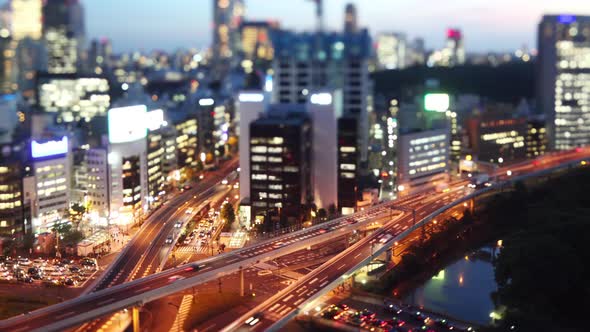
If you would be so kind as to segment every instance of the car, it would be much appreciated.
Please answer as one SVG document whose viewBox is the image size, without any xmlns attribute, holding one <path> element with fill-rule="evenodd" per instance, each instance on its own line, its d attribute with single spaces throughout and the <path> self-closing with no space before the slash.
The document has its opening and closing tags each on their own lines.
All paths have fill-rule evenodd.
<svg viewBox="0 0 590 332">
<path fill-rule="evenodd" d="M 365 320 L 371 320 L 375 319 L 376 315 L 376 314 L 371 311 L 367 309 L 363 309 L 360 313 L 362 319 Z"/>
<path fill-rule="evenodd" d="M 184 271 L 190 272 L 191 271 L 199 271 L 201 267 L 198 263 L 193 263 L 191 264 L 185 268 L 184 267 Z"/>
<path fill-rule="evenodd" d="M 402 313 L 403 311 L 400 307 L 392 303 L 387 303 L 385 309 L 386 311 L 394 313 L 398 315 Z"/>
<path fill-rule="evenodd" d="M 442 327 L 448 327 L 449 325 L 448 321 L 446 319 L 440 318 L 435 320 L 435 324 Z"/>
<path fill-rule="evenodd" d="M 280 242 L 275 242 L 277 243 L 273 244 L 273 248 L 277 249 L 278 248 L 282 247 L 286 244 L 284 242 L 278 241 Z"/>
<path fill-rule="evenodd" d="M 63 283 L 68 286 L 76 286 L 78 283 L 75 279 L 71 278 L 68 278 L 64 279 Z"/>
<path fill-rule="evenodd" d="M 65 265 L 69 265 L 74 264 L 74 260 L 66 258 L 65 258 L 61 260 L 61 263 Z"/>
<path fill-rule="evenodd" d="M 223 185 L 227 185 L 228 184 L 228 180 L 226 179 L 225 179 L 221 181 L 222 186 Z"/>
<path fill-rule="evenodd" d="M 179 221 L 175 224 L 175 226 L 173 227 L 178 228 L 182 228 L 183 224 L 183 222 Z"/>
<path fill-rule="evenodd" d="M 187 237 L 187 239 L 186 237 L 183 243 L 186 245 L 190 244 L 190 243 L 192 239 L 191 237 Z"/>
<path fill-rule="evenodd" d="M 84 257 L 80 262 L 81 265 L 85 267 L 95 267 L 97 266 L 97 262 L 96 259 L 92 258 Z"/>
<path fill-rule="evenodd" d="M 263 318 L 263 314 L 262 313 L 258 313 L 248 318 L 245 322 L 245 324 L 249 326 L 254 326 Z"/>
<path fill-rule="evenodd" d="M 168 278 L 169 283 L 170 282 L 174 282 L 176 281 L 185 279 L 185 277 L 178 275 L 174 275 Z"/>
<path fill-rule="evenodd" d="M 173 242 L 173 237 L 174 236 L 170 235 L 166 238 L 165 243 L 168 244 L 172 244 Z"/>
<path fill-rule="evenodd" d="M 22 265 L 27 266 L 31 264 L 31 262 L 28 258 L 24 257 L 18 257 L 17 261 L 19 265 Z"/>
<path fill-rule="evenodd" d="M 193 208 L 189 208 L 184 212 L 187 214 L 192 214 L 194 210 Z"/>
<path fill-rule="evenodd" d="M 412 318 L 417 321 L 420 322 L 424 322 L 424 321 L 427 317 L 421 312 L 420 311 L 416 311 L 416 312 L 412 314 Z"/>
<path fill-rule="evenodd" d="M 73 273 L 77 273 L 81 270 L 78 267 L 74 266 L 70 266 L 69 269 L 70 272 Z"/>
<path fill-rule="evenodd" d="M 48 263 L 46 261 L 40 258 L 38 258 L 33 260 L 33 264 L 39 266 L 44 266 Z"/>
<path fill-rule="evenodd" d="M 182 189 L 185 190 L 189 190 L 193 188 L 189 185 L 184 185 Z"/>
</svg>

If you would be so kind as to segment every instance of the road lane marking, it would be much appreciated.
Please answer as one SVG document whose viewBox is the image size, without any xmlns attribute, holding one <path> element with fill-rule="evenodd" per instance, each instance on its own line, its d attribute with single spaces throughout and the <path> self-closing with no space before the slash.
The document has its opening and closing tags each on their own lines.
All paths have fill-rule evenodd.
<svg viewBox="0 0 590 332">
<path fill-rule="evenodd" d="M 302 298 L 298 299 L 295 303 L 294 301 L 294 305 L 298 305 L 305 300 L 303 299 L 305 298 Z"/>
<path fill-rule="evenodd" d="M 314 283 L 319 279 L 317 277 L 315 278 L 309 282 L 310 285 Z"/>
<path fill-rule="evenodd" d="M 98 302 L 98 306 L 102 306 L 102 305 L 106 304 L 115 300 L 114 298 L 109 298 L 111 299 L 104 300 L 106 301 Z"/>
<path fill-rule="evenodd" d="M 150 286 L 145 286 L 147 287 L 144 287 L 140 289 L 134 291 L 134 293 L 143 292 L 145 290 L 147 290 L 151 288 Z"/>
<path fill-rule="evenodd" d="M 72 314 L 76 312 L 73 311 L 72 311 L 59 315 L 55 316 L 56 320 L 57 319 L 63 318 Z"/>
<path fill-rule="evenodd" d="M 283 302 L 286 302 L 293 297 L 294 297 L 294 294 L 290 294 L 290 295 L 283 299 Z"/>
<path fill-rule="evenodd" d="M 336 269 L 338 270 L 342 269 L 345 265 L 346 264 L 343 264 Z"/>
<path fill-rule="evenodd" d="M 319 287 L 323 287 L 329 283 L 329 281 L 327 280 L 325 281 L 319 285 Z"/>
</svg>

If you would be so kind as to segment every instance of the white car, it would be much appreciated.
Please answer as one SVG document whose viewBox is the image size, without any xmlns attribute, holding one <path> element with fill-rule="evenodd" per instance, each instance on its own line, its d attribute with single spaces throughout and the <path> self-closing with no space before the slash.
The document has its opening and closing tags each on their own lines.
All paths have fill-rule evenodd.
<svg viewBox="0 0 590 332">
<path fill-rule="evenodd" d="M 223 179 L 225 180 L 222 180 L 221 184 L 226 185 L 228 184 L 228 180 L 227 179 Z"/>
<path fill-rule="evenodd" d="M 166 238 L 165 243 L 168 244 L 172 244 L 173 240 L 173 239 L 172 235 L 170 235 Z"/>
</svg>

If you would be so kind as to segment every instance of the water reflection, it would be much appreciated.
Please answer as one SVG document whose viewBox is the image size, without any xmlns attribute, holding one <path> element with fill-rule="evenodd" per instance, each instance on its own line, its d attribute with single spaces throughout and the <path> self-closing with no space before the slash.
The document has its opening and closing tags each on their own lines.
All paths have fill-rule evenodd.
<svg viewBox="0 0 590 332">
<path fill-rule="evenodd" d="M 459 319 L 481 324 L 490 324 L 490 314 L 494 309 L 494 305 L 491 299 L 490 294 L 497 289 L 492 262 L 492 256 L 497 252 L 491 247 L 486 247 L 451 264 L 434 276 L 405 299 L 409 303 L 427 308 Z"/>
</svg>

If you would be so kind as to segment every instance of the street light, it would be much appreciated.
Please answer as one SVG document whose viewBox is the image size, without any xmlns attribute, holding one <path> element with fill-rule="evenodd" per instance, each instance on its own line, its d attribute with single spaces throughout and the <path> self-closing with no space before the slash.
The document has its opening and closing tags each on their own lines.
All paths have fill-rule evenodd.
<svg viewBox="0 0 590 332">
<path fill-rule="evenodd" d="M 512 172 L 513 171 L 509 170 L 506 172 L 507 176 L 511 176 L 512 174 Z"/>
</svg>

